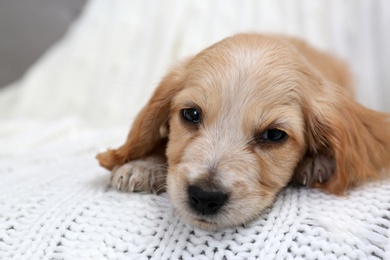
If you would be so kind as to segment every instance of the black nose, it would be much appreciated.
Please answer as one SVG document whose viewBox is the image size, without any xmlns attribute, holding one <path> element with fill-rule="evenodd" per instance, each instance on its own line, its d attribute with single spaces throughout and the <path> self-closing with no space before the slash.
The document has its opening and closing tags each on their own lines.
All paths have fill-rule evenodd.
<svg viewBox="0 0 390 260">
<path fill-rule="evenodd" d="M 227 195 L 221 192 L 217 192 L 213 191 L 213 192 L 206 191 L 196 186 L 189 186 L 188 191 L 189 197 L 189 201 L 192 208 L 199 213 L 203 215 L 209 215 L 217 213 L 220 208 L 224 205 L 227 200 Z"/>
</svg>

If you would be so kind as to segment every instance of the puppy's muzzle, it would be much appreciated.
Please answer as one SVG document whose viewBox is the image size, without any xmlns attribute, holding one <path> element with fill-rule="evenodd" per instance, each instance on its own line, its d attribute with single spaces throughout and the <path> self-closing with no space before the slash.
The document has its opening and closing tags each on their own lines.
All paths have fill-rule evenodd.
<svg viewBox="0 0 390 260">
<path fill-rule="evenodd" d="M 189 202 L 192 209 L 198 213 L 202 215 L 212 215 L 217 213 L 227 201 L 228 197 L 225 193 L 218 191 L 206 191 L 197 186 L 191 185 L 188 189 Z"/>
</svg>

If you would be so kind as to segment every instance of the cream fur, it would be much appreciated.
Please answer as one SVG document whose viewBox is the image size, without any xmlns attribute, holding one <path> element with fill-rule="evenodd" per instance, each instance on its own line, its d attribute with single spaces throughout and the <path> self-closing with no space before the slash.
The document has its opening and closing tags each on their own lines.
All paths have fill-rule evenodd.
<svg viewBox="0 0 390 260">
<path fill-rule="evenodd" d="M 292 182 L 322 189 L 333 194 L 343 194 L 346 189 L 378 176 L 378 171 L 389 166 L 390 158 L 390 128 L 388 115 L 364 108 L 354 100 L 347 68 L 341 61 L 327 54 L 318 51 L 301 41 L 292 38 L 267 35 L 241 34 L 223 40 L 181 63 L 165 77 L 152 97 L 135 121 L 125 144 L 117 149 L 100 154 L 97 158 L 103 167 L 112 170 L 112 185 L 124 190 L 157 191 L 166 190 L 177 211 L 189 222 L 202 229 L 217 229 L 249 222 L 271 205 L 280 190 Z M 188 185 L 196 185 L 207 191 L 220 191 L 228 195 L 228 201 L 217 214 L 209 216 L 196 213 L 189 207 Z M 287 133 L 287 138 L 279 143 L 263 143 L 255 140 L 268 129 L 278 129 Z M 199 126 L 190 125 L 181 118 L 181 109 L 196 108 L 201 111 L 202 120 Z M 144 166 L 145 175 L 139 174 L 140 161 L 151 161 L 151 158 L 159 158 Z M 137 174 L 132 171 L 137 163 Z"/>
</svg>

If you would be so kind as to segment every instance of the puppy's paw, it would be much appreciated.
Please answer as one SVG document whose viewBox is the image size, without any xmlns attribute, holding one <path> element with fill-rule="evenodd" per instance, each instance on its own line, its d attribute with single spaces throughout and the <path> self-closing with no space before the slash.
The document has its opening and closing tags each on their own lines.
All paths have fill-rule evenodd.
<svg viewBox="0 0 390 260">
<path fill-rule="evenodd" d="M 166 182 L 166 166 L 164 163 L 156 162 L 155 160 L 142 159 L 131 161 L 121 166 L 114 168 L 111 173 L 110 182 L 111 186 L 119 190 L 130 192 L 140 192 L 159 193 L 164 191 Z"/>
<path fill-rule="evenodd" d="M 334 171 L 335 165 L 333 158 L 320 154 L 313 156 L 305 156 L 298 165 L 295 171 L 292 181 L 293 185 L 294 184 L 306 186 L 311 186 L 315 183 L 319 183 L 321 184 L 327 182 L 332 176 Z"/>
</svg>

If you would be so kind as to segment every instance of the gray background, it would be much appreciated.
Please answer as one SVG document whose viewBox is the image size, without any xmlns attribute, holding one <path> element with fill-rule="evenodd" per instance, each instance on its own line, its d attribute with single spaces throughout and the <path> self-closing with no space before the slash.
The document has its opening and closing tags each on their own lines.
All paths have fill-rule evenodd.
<svg viewBox="0 0 390 260">
<path fill-rule="evenodd" d="M 27 69 L 54 43 L 62 37 L 73 20 L 78 17 L 85 4 L 86 0 L 0 0 L 0 88 L 20 78 Z"/>
</svg>

